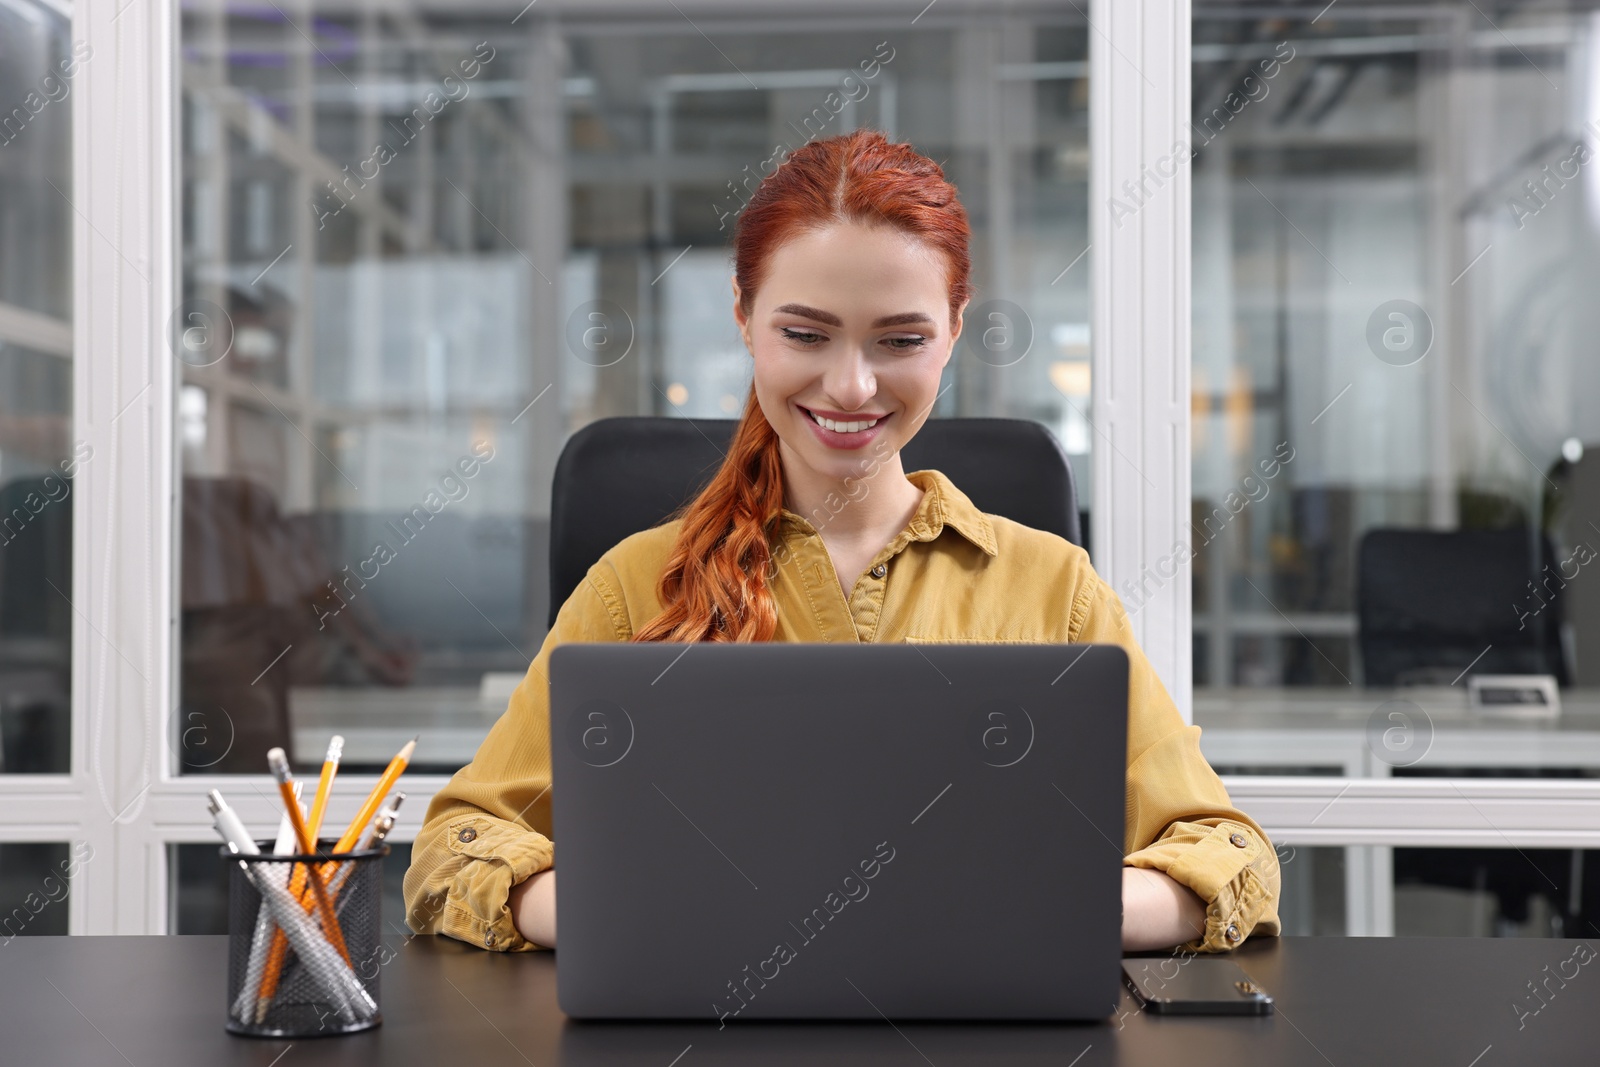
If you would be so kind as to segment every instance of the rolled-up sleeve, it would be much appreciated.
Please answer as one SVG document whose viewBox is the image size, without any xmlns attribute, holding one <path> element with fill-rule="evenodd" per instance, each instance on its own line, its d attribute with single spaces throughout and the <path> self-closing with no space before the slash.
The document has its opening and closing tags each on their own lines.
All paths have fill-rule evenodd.
<svg viewBox="0 0 1600 1067">
<path fill-rule="evenodd" d="M 1277 936 L 1281 930 L 1278 909 L 1280 870 L 1274 847 L 1260 825 L 1233 805 L 1224 786 L 1199 749 L 1200 727 L 1184 723 L 1172 699 L 1135 640 L 1129 619 L 1113 589 L 1097 576 L 1088 577 L 1073 606 L 1071 641 L 1118 644 L 1128 653 L 1130 673 L 1124 864 L 1159 871 L 1191 889 L 1206 905 L 1205 931 L 1177 948 L 1195 953 L 1231 950 L 1251 936 Z"/>
<path fill-rule="evenodd" d="M 403 884 L 408 924 L 414 932 L 442 934 L 496 951 L 525 951 L 544 947 L 528 940 L 515 928 L 508 902 L 512 887 L 554 864 L 554 844 L 551 839 L 549 695 L 547 665 L 552 649 L 563 642 L 624 641 L 631 636 L 625 609 L 608 576 L 612 568 L 602 559 L 562 606 L 550 631 L 509 702 L 468 765 L 460 769 L 430 803 Z"/>
</svg>

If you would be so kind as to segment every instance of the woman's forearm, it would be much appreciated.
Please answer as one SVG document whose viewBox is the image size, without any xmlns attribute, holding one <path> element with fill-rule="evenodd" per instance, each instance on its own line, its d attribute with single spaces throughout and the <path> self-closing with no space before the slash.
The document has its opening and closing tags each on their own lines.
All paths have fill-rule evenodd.
<svg viewBox="0 0 1600 1067">
<path fill-rule="evenodd" d="M 1170 948 L 1202 936 L 1205 928 L 1206 904 L 1193 891 L 1161 872 L 1126 865 L 1123 869 L 1122 893 L 1123 899 L 1122 948 L 1127 951 L 1140 951 Z"/>
<path fill-rule="evenodd" d="M 532 875 L 512 888 L 508 902 L 515 927 L 522 936 L 538 945 L 550 948 L 556 947 L 555 870 L 551 868 Z"/>
</svg>

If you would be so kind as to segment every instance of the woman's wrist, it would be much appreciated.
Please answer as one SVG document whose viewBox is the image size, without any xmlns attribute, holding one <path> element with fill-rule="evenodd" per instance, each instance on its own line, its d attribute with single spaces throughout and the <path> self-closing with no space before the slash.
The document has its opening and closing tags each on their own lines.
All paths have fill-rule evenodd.
<svg viewBox="0 0 1600 1067">
<path fill-rule="evenodd" d="M 514 927 L 523 937 L 537 945 L 549 948 L 556 947 L 555 868 L 548 868 L 533 875 L 512 887 L 508 901 Z"/>
<path fill-rule="evenodd" d="M 1170 948 L 1203 936 L 1206 919 L 1206 904 L 1195 892 L 1163 873 L 1145 868 L 1125 866 L 1123 870 L 1123 901 L 1122 946 L 1125 951 L 1144 951 Z"/>
</svg>

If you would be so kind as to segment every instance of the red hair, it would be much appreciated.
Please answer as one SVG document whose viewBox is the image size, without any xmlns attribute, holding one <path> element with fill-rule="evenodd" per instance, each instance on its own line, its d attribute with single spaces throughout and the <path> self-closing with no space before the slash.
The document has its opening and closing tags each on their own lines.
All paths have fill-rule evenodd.
<svg viewBox="0 0 1600 1067">
<path fill-rule="evenodd" d="M 904 143 L 890 143 L 880 130 L 864 129 L 803 145 L 760 183 L 736 222 L 734 268 L 742 310 L 748 318 L 773 250 L 793 236 L 845 222 L 892 226 L 939 251 L 947 262 L 951 330 L 970 295 L 969 219 L 940 166 Z M 724 462 L 707 486 L 673 517 L 683 521 L 657 589 L 664 610 L 634 634 L 632 641 L 769 641 L 777 629 L 777 613 L 767 582 L 775 570 L 772 549 L 784 496 L 777 435 L 761 410 L 753 384 Z"/>
</svg>

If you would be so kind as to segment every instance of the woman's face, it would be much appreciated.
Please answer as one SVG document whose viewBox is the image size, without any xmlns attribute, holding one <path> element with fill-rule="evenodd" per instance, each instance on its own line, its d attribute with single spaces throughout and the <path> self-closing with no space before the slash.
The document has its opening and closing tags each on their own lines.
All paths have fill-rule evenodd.
<svg viewBox="0 0 1600 1067">
<path fill-rule="evenodd" d="M 739 308 L 739 285 L 734 281 L 735 317 L 754 360 L 754 387 L 763 412 L 779 437 L 787 475 L 795 462 L 834 482 L 871 472 L 862 461 L 894 456 L 929 417 L 961 326 L 950 330 L 948 284 L 943 256 L 932 248 L 892 227 L 842 223 L 792 238 L 776 248 L 748 319 Z"/>
</svg>

